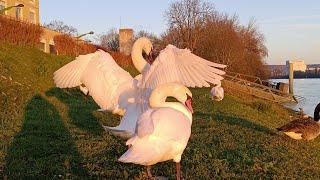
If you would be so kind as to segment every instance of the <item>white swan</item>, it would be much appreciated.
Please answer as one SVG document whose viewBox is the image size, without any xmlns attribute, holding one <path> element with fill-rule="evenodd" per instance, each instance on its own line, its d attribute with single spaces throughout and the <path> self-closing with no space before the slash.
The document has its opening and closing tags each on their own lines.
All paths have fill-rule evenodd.
<svg viewBox="0 0 320 180">
<path fill-rule="evenodd" d="M 139 118 L 135 135 L 125 143 L 130 147 L 119 159 L 119 161 L 127 163 L 133 163 L 147 166 L 147 173 L 150 178 L 152 177 L 151 170 L 150 172 L 151 165 L 168 160 L 173 160 L 177 165 L 177 179 L 180 179 L 180 163 L 182 154 L 187 145 L 191 133 L 192 115 L 193 111 L 192 106 L 192 93 L 185 86 L 175 83 L 168 83 L 160 86 L 153 90 L 149 100 L 151 108 L 142 114 Z M 174 97 L 180 102 L 165 102 L 168 96 Z"/>
<path fill-rule="evenodd" d="M 211 96 L 212 100 L 216 101 L 220 101 L 223 100 L 224 96 L 224 89 L 220 86 L 222 85 L 218 85 L 214 87 L 213 87 L 210 92 L 211 92 Z"/>
<path fill-rule="evenodd" d="M 102 109 L 111 111 L 117 114 L 123 115 L 124 109 L 121 109 L 119 103 L 120 103 L 119 98 L 124 92 L 133 91 L 140 76 L 137 76 L 135 81 L 130 74 L 119 66 L 114 60 L 110 54 L 98 49 L 97 52 L 85 55 L 80 55 L 74 60 L 56 71 L 53 78 L 57 87 L 62 88 L 71 88 L 79 86 L 81 91 L 85 94 L 91 95 L 95 101 L 100 107 Z M 141 74 L 143 67 L 147 67 L 148 65 L 142 56 L 142 50 L 148 55 L 151 55 L 152 46 L 151 42 L 143 42 L 143 46 L 139 46 L 141 55 L 136 54 L 133 63 Z"/>
<path fill-rule="evenodd" d="M 149 98 L 153 89 L 162 84 L 173 82 L 182 84 L 188 87 L 210 87 L 209 83 L 216 84 L 220 84 L 223 77 L 220 76 L 226 73 L 218 68 L 225 68 L 225 65 L 214 63 L 201 58 L 193 54 L 188 49 L 179 49 L 172 45 L 168 45 L 165 49 L 161 51 L 159 55 L 151 65 L 142 56 L 143 51 L 150 56 L 152 51 L 152 44 L 150 40 L 144 37 L 139 39 L 133 44 L 132 55 L 133 64 L 141 74 L 138 78 L 134 78 L 127 72 L 118 66 L 112 57 L 107 53 L 101 50 L 91 54 L 80 56 L 75 60 L 64 66 L 54 73 L 54 81 L 57 87 L 64 88 L 76 87 L 84 84 L 95 101 L 103 110 L 108 110 L 123 116 L 118 127 L 111 127 L 103 126 L 107 130 L 111 130 L 114 134 L 126 137 L 130 137 L 135 132 L 136 122 L 141 113 L 149 109 Z"/>
</svg>

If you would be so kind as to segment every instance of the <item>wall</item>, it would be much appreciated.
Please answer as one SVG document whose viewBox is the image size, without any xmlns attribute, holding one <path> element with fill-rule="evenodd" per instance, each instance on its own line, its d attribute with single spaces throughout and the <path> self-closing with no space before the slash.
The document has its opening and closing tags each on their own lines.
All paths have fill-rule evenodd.
<svg viewBox="0 0 320 180">
<path fill-rule="evenodd" d="M 44 27 L 42 27 L 43 29 L 43 33 L 40 40 L 41 42 L 41 44 L 39 48 L 44 51 L 44 52 L 53 54 L 57 54 L 57 52 L 55 52 L 54 42 L 54 38 L 56 35 L 60 35 L 60 33 Z"/>
<path fill-rule="evenodd" d="M 21 18 L 20 20 L 31 22 L 36 24 L 38 24 L 40 23 L 39 8 L 39 0 L 0 0 L 0 1 L 4 1 L 6 5 L 6 7 L 18 5 L 16 4 L 22 4 L 26 5 L 22 8 L 21 9 Z M 13 8 L 5 12 L 5 15 L 12 16 L 10 17 L 16 18 L 16 8 Z M 30 19 L 30 12 L 34 13 L 34 21 L 32 22 Z"/>
<path fill-rule="evenodd" d="M 5 12 L 5 15 L 17 20 L 25 21 L 37 24 L 40 24 L 39 4 L 39 0 L 0 0 L 1 1 L 5 2 L 5 7 L 14 6 L 18 4 L 24 4 L 24 6 L 21 10 L 21 19 L 17 19 L 16 14 L 16 8 L 13 8 Z M 60 33 L 44 27 L 42 27 L 43 31 L 43 33 L 40 38 L 41 44 L 39 45 L 39 49 L 43 50 L 44 52 L 56 54 L 53 40 L 54 36 L 59 35 L 60 35 Z M 34 12 L 34 21 L 31 21 L 30 16 L 30 12 Z"/>
</svg>

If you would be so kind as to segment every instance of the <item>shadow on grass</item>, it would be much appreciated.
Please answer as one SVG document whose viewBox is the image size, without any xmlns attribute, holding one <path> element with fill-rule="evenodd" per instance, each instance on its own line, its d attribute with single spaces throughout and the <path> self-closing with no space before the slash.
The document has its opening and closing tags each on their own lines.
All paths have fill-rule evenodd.
<svg viewBox="0 0 320 180">
<path fill-rule="evenodd" d="M 13 141 L 8 150 L 8 154 L 6 158 L 6 164 L 5 173 L 10 179 L 25 178 L 59 178 L 68 178 L 68 176 L 83 176 L 87 174 L 86 170 L 81 167 L 81 156 L 78 152 L 73 142 L 68 130 L 64 125 L 60 116 L 56 108 L 42 97 L 39 95 L 35 95 L 28 103 L 25 108 L 24 123 L 20 132 L 15 136 Z"/>
<path fill-rule="evenodd" d="M 92 99 L 91 97 L 85 97 L 79 90 L 75 89 L 67 89 L 53 88 L 46 92 L 46 95 L 50 97 L 51 96 L 55 97 L 65 104 L 69 107 L 69 111 L 68 113 L 72 123 L 78 127 L 79 128 L 86 131 L 91 134 L 96 135 L 101 135 L 104 131 L 102 127 L 99 123 L 97 119 L 92 113 L 93 112 L 100 108 L 96 105 L 96 104 Z"/>
<path fill-rule="evenodd" d="M 207 119 L 214 118 L 214 120 L 232 125 L 242 126 L 242 127 L 265 133 L 271 135 L 276 135 L 275 131 L 258 124 L 255 123 L 243 118 L 227 115 L 225 115 L 220 112 L 218 112 L 214 114 L 200 112 L 196 112 L 195 115 L 198 118 Z"/>
</svg>

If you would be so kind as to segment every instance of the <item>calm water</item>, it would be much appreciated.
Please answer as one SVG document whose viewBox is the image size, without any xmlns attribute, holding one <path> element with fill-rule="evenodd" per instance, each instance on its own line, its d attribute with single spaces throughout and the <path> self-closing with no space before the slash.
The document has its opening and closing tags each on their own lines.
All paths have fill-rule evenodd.
<svg viewBox="0 0 320 180">
<path fill-rule="evenodd" d="M 306 114 L 313 116 L 315 106 L 319 103 L 320 103 L 320 79 L 295 79 L 294 82 L 294 94 L 297 95 L 301 96 L 305 98 L 305 101 L 298 103 L 300 104 L 289 106 L 292 108 L 296 110 L 301 107 L 303 108 Z M 281 82 L 288 83 L 288 79 L 277 79 L 271 81 L 277 82 Z"/>
</svg>

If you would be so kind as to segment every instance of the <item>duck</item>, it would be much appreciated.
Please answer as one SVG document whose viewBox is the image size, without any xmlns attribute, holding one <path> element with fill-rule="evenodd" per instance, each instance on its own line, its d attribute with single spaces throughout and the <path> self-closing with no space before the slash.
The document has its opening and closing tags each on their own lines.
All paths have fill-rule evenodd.
<svg viewBox="0 0 320 180">
<path fill-rule="evenodd" d="M 181 167 L 180 163 L 182 154 L 186 147 L 191 134 L 192 116 L 193 111 L 192 102 L 192 94 L 190 90 L 181 84 L 175 83 L 167 83 L 160 86 L 153 90 L 149 100 L 150 108 L 141 115 L 138 120 L 135 135 L 126 142 L 129 148 L 118 160 L 124 163 L 131 163 L 147 166 L 147 174 L 148 178 L 153 178 L 151 171 L 151 166 L 164 161 L 173 160 L 176 164 L 176 179 L 181 180 Z M 178 102 L 166 102 L 166 98 L 170 96 L 176 98 Z"/>
<path fill-rule="evenodd" d="M 303 110 L 300 109 L 300 117 L 292 121 L 285 125 L 278 128 L 277 129 L 277 130 L 282 132 L 291 138 L 295 140 L 305 140 L 309 141 L 315 139 L 320 133 L 320 124 L 319 119 L 320 121 L 320 114 L 319 116 L 320 110 L 320 102 L 315 108 L 314 112 L 314 116 L 313 118 L 309 116 L 304 115 Z"/>
</svg>

